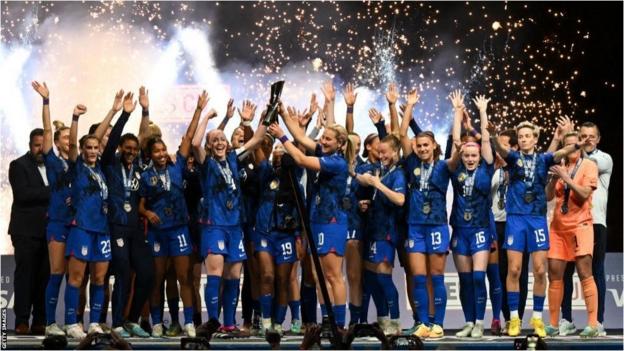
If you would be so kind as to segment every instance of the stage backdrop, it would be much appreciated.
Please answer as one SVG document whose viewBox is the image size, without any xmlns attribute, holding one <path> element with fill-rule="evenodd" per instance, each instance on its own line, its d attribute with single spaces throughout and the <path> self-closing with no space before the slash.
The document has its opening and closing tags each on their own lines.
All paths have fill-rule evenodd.
<svg viewBox="0 0 624 351">
<path fill-rule="evenodd" d="M 608 253 L 606 257 L 606 280 L 605 327 L 621 329 L 623 325 L 623 308 L 624 302 L 623 287 L 624 277 L 622 267 L 623 253 Z M 445 280 L 448 297 L 447 310 L 444 327 L 450 329 L 455 329 L 463 327 L 464 319 L 459 299 L 459 283 L 457 274 L 450 255 L 447 260 L 447 272 L 445 276 Z M 13 255 L 3 255 L 1 259 L 2 267 L 0 285 L 0 307 L 7 310 L 7 329 L 14 329 L 14 315 L 13 311 L 14 295 L 13 282 L 15 265 Z M 412 323 L 412 312 L 408 302 L 405 286 L 405 281 L 402 269 L 395 269 L 393 278 L 400 293 L 401 319 L 403 328 L 411 327 Z M 573 318 L 576 326 L 581 328 L 585 326 L 587 321 L 586 312 L 580 283 L 576 273 L 574 279 L 573 308 Z M 64 302 L 63 295 L 65 281 L 63 282 L 57 310 L 57 321 L 64 323 Z M 532 307 L 532 292 L 533 276 L 529 273 L 529 292 L 526 309 L 528 312 Z M 488 327 L 492 317 L 490 304 L 488 298 L 488 308 L 485 319 Z M 369 321 L 373 322 L 376 315 L 372 301 L 371 301 Z M 205 273 L 202 277 L 202 286 L 200 290 L 203 305 L 203 287 L 206 281 Z M 548 320 L 548 305 L 546 301 L 545 308 L 545 320 Z M 241 323 L 240 311 L 241 307 L 239 302 L 237 321 Z M 524 327 L 528 328 L 529 317 L 524 319 Z M 206 313 L 205 306 L 203 307 L 203 316 L 206 320 Z M 289 324 L 290 318 L 288 316 L 285 324 Z M 165 321 L 170 317 L 165 312 Z M 111 288 L 115 279 L 111 279 Z M 109 308 L 109 323 L 111 317 Z M 317 310 L 320 316 L 320 309 Z"/>
</svg>

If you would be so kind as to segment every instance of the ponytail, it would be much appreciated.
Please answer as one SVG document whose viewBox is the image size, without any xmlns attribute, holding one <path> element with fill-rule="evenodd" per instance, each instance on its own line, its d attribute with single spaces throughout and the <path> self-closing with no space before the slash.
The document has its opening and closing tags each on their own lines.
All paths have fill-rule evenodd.
<svg viewBox="0 0 624 351">
<path fill-rule="evenodd" d="M 343 150 L 342 152 L 344 157 L 347 162 L 349 168 L 349 172 L 352 173 L 355 168 L 355 144 L 344 127 L 338 124 L 334 124 L 325 128 L 331 130 L 336 134 L 336 138 L 340 146 L 339 150 Z"/>
</svg>

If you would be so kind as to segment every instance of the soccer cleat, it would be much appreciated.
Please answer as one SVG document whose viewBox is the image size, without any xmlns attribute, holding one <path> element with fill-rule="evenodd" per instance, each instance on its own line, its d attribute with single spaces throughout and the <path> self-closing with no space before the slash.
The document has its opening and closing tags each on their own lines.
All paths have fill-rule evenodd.
<svg viewBox="0 0 624 351">
<path fill-rule="evenodd" d="M 513 317 L 509 322 L 508 331 L 508 335 L 512 337 L 514 337 L 520 335 L 521 331 L 522 322 L 520 318 L 516 317 Z"/>
<path fill-rule="evenodd" d="M 400 321 L 399 319 L 395 319 L 390 321 L 389 332 L 388 336 L 389 335 L 400 335 L 401 333 L 401 328 Z"/>
<path fill-rule="evenodd" d="M 474 323 L 472 322 L 467 322 L 462 329 L 462 330 L 456 333 L 456 337 L 466 337 L 470 336 L 471 332 L 474 327 Z"/>
<path fill-rule="evenodd" d="M 582 338 L 594 338 L 599 336 L 600 334 L 600 332 L 598 326 L 594 327 L 588 326 L 578 335 Z"/>
<path fill-rule="evenodd" d="M 176 337 L 181 335 L 182 333 L 182 329 L 179 323 L 175 322 L 177 323 L 170 325 L 166 332 L 165 331 L 165 336 L 170 337 Z"/>
<path fill-rule="evenodd" d="M 534 329 L 534 333 L 543 338 L 546 337 L 546 332 L 544 323 L 542 319 L 543 318 L 538 318 L 532 317 L 534 318 L 531 318 L 530 324 Z"/>
<path fill-rule="evenodd" d="M 496 319 L 493 319 L 492 321 L 490 330 L 492 335 L 499 336 L 503 335 L 502 334 L 502 332 L 500 320 Z"/>
<path fill-rule="evenodd" d="M 378 318 L 378 322 L 380 327 L 384 334 L 385 335 L 389 335 L 391 320 L 386 317 L 384 318 Z"/>
<path fill-rule="evenodd" d="M 79 324 L 71 324 L 73 325 L 66 326 L 67 336 L 74 339 L 81 340 L 85 338 L 86 334 Z"/>
<path fill-rule="evenodd" d="M 143 329 L 139 324 L 131 322 L 129 322 L 124 325 L 124 327 L 128 333 L 132 336 L 134 336 L 142 338 L 146 338 L 150 337 L 150 334 Z"/>
<path fill-rule="evenodd" d="M 45 336 L 55 336 L 53 335 L 59 336 L 63 336 L 67 335 L 65 333 L 56 323 L 53 323 L 45 327 Z"/>
<path fill-rule="evenodd" d="M 481 323 L 476 323 L 473 328 L 470 335 L 473 338 L 482 338 L 484 333 L 484 325 Z"/>
<path fill-rule="evenodd" d="M 273 331 L 277 333 L 281 336 L 283 336 L 283 328 L 281 324 L 273 324 Z"/>
<path fill-rule="evenodd" d="M 112 330 L 106 323 L 99 323 L 100 328 L 102 329 L 103 333 L 108 334 L 110 334 Z"/>
<path fill-rule="evenodd" d="M 549 325 L 545 327 L 545 329 L 547 336 L 552 337 L 554 337 L 560 335 L 560 327 L 552 326 L 553 325 Z"/>
<path fill-rule="evenodd" d="M 558 331 L 559 329 L 559 335 L 562 336 L 566 336 L 575 334 L 576 330 L 576 326 L 571 322 L 567 321 L 566 319 L 562 319 L 559 324 Z"/>
<path fill-rule="evenodd" d="M 442 327 L 442 326 L 435 324 L 434 323 L 430 329 L 428 338 L 432 339 L 436 339 L 444 337 L 444 331 Z"/>
<path fill-rule="evenodd" d="M 129 338 L 130 336 L 130 335 L 124 328 L 120 326 L 113 329 L 113 333 L 114 332 L 120 336 L 122 338 Z"/>
<path fill-rule="evenodd" d="M 291 324 L 290 334 L 298 335 L 302 334 L 301 325 L 301 321 L 297 320 L 293 320 Z"/>
<path fill-rule="evenodd" d="M 163 324 L 161 323 L 159 323 L 152 326 L 152 334 L 151 332 L 152 337 L 159 337 L 157 338 L 163 337 Z"/>
<path fill-rule="evenodd" d="M 104 334 L 104 332 L 102 328 L 99 323 L 90 323 L 88 330 L 88 334 Z"/>
<path fill-rule="evenodd" d="M 415 330 L 412 335 L 416 336 L 422 339 L 429 337 L 430 329 L 423 323 L 421 323 L 417 325 Z"/>
<path fill-rule="evenodd" d="M 184 327 L 184 331 L 187 337 L 194 338 L 196 337 L 196 332 L 195 327 L 193 323 L 186 323 Z"/>
<path fill-rule="evenodd" d="M 508 332 L 510 321 L 506 321 L 504 325 L 504 326 L 501 331 L 501 335 L 508 335 Z"/>
<path fill-rule="evenodd" d="M 598 323 L 597 327 L 599 331 L 599 335 L 600 337 L 604 337 L 608 335 L 607 334 L 606 329 L 605 329 L 603 324 L 602 323 Z"/>
</svg>

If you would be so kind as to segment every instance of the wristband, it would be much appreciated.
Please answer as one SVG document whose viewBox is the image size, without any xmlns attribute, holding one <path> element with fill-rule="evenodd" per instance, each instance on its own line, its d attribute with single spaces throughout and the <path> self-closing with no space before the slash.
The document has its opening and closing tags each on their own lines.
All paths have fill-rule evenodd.
<svg viewBox="0 0 624 351">
<path fill-rule="evenodd" d="M 43 98 L 43 105 L 49 105 L 50 100 L 48 99 L 50 98 Z"/>
<path fill-rule="evenodd" d="M 242 124 L 241 125 L 246 127 L 250 127 L 251 125 L 251 121 L 244 121 L 240 123 Z"/>
<path fill-rule="evenodd" d="M 77 122 L 79 119 L 79 115 L 74 115 L 76 114 L 72 115 L 72 121 L 73 121 Z"/>
<path fill-rule="evenodd" d="M 284 136 L 279 137 L 280 142 L 283 144 L 284 144 L 288 141 L 289 141 L 288 137 L 286 135 L 282 135 Z"/>
<path fill-rule="evenodd" d="M 354 110 L 354 108 L 351 104 L 351 106 L 347 106 L 347 113 L 351 113 L 352 114 Z"/>
<path fill-rule="evenodd" d="M 150 116 L 149 115 L 149 110 L 147 109 L 143 109 L 142 112 L 142 117 Z"/>
<path fill-rule="evenodd" d="M 476 131 L 473 127 L 469 132 L 469 134 L 473 136 L 474 137 L 476 137 L 478 133 Z"/>
</svg>

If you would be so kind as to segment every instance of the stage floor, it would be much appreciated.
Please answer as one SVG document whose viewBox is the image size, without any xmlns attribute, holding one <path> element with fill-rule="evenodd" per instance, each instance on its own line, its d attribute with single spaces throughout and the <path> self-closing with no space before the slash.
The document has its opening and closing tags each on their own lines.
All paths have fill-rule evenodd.
<svg viewBox="0 0 624 351">
<path fill-rule="evenodd" d="M 431 341 L 424 340 L 425 349 L 482 350 L 513 350 L 514 338 L 508 337 L 485 336 L 479 340 L 468 338 L 459 338 L 449 336 L 439 340 Z M 549 338 L 545 340 L 549 349 L 560 350 L 620 350 L 624 349 L 622 330 L 609 331 L 609 336 L 592 339 L 582 339 L 576 336 Z M 251 350 L 270 349 L 268 344 L 265 340 L 258 337 L 230 339 L 213 338 L 210 343 L 212 349 L 236 350 Z M 180 349 L 180 338 L 163 338 L 159 339 L 151 338 L 146 339 L 136 338 L 128 338 L 134 349 L 143 350 L 152 349 L 150 350 Z M 43 337 L 37 336 L 18 336 L 9 335 L 7 339 L 7 349 L 41 349 Z M 380 349 L 380 344 L 375 338 L 357 338 L 352 345 L 352 349 Z M 283 336 L 280 349 L 298 350 L 302 339 L 302 336 Z M 75 349 L 77 343 L 71 339 L 67 349 Z M 323 341 L 322 349 L 330 349 L 329 342 Z M 447 331 L 448 335 L 453 335 L 456 331 Z"/>
</svg>

